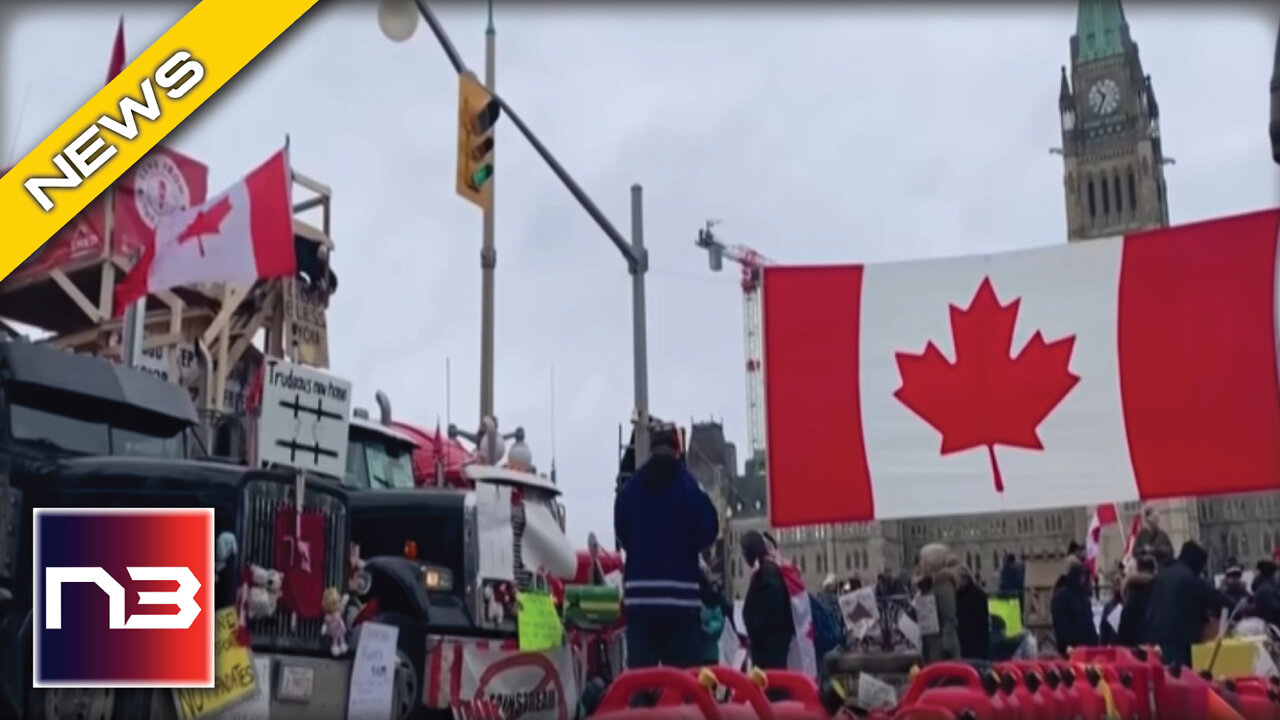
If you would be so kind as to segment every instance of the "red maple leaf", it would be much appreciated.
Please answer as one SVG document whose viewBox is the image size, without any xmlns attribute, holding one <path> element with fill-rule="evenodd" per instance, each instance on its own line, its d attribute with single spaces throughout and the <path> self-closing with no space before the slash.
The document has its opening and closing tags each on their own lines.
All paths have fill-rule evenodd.
<svg viewBox="0 0 1280 720">
<path fill-rule="evenodd" d="M 997 493 L 1004 493 L 1004 482 L 995 456 L 995 445 L 1044 450 L 1036 428 L 1081 379 L 1068 370 L 1075 339 L 1074 334 L 1048 344 L 1038 330 L 1014 358 L 1010 353 L 1020 299 L 1001 306 L 989 278 L 985 277 L 966 310 L 950 305 L 950 323 L 955 346 L 955 361 L 951 363 L 931 341 L 922 354 L 895 353 L 903 385 L 894 394 L 897 399 L 942 435 L 940 454 L 945 455 L 983 446 L 987 447 Z"/>
<path fill-rule="evenodd" d="M 193 240 L 197 242 L 200 256 L 205 257 L 205 249 L 203 243 L 203 237 L 207 235 L 215 235 L 220 233 L 221 225 L 232 209 L 229 196 L 224 196 L 206 210 L 200 210 L 179 235 L 177 239 L 178 244 L 185 244 Z"/>
</svg>

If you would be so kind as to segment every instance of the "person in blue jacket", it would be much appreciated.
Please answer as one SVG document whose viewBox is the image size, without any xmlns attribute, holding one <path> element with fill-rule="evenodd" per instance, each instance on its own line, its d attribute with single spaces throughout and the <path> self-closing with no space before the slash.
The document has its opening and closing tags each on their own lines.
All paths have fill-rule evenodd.
<svg viewBox="0 0 1280 720">
<path fill-rule="evenodd" d="M 700 660 L 699 641 L 701 630 L 700 553 L 714 543 L 719 531 L 717 511 L 681 460 L 679 435 L 674 427 L 665 426 L 651 432 L 651 456 L 624 485 L 615 499 L 614 515 L 615 535 L 624 553 L 623 595 L 627 621 L 626 640 L 629 667 L 635 668 L 661 665 L 682 668 L 698 667 Z"/>
</svg>

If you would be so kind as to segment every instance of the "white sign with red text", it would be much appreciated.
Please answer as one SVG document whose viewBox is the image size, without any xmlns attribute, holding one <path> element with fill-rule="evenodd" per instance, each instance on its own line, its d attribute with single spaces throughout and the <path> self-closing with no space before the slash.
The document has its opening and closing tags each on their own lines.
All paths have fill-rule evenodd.
<svg viewBox="0 0 1280 720">
<path fill-rule="evenodd" d="M 516 640 L 494 641 L 454 638 L 430 638 L 428 642 L 427 666 L 423 700 L 427 707 L 441 709 L 452 708 L 456 718 L 498 718 L 502 720 L 573 720 L 579 698 L 580 672 L 572 646 L 566 645 L 542 652 L 520 652 Z"/>
</svg>

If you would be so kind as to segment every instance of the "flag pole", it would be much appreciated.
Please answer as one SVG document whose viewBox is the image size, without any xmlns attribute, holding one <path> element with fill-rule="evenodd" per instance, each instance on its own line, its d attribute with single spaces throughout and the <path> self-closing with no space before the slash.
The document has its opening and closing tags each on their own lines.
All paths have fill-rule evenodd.
<svg viewBox="0 0 1280 720">
<path fill-rule="evenodd" d="M 127 306 L 122 325 L 122 347 L 121 360 L 127 366 L 133 368 L 140 366 L 145 332 L 145 318 L 147 297 L 145 293 L 141 298 Z M 116 249 L 115 236 L 115 211 L 116 189 L 113 183 L 104 194 L 105 203 L 104 212 L 103 240 L 106 246 L 106 262 L 113 262 Z M 122 14 L 119 19 L 113 53 L 107 79 L 108 83 L 120 73 L 126 64 L 124 41 L 124 18 Z M 140 251 L 134 259 L 135 266 L 141 258 L 142 254 Z"/>
</svg>

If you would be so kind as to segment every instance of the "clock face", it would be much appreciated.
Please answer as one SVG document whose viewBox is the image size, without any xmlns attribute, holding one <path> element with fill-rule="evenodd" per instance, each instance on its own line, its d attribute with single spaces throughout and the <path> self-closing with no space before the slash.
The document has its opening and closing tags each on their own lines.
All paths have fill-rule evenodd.
<svg viewBox="0 0 1280 720">
<path fill-rule="evenodd" d="M 1090 89 L 1088 95 L 1088 100 L 1090 108 L 1095 115 L 1109 115 L 1117 110 L 1120 97 L 1120 90 L 1118 85 L 1113 79 L 1107 78 L 1095 82 Z"/>
</svg>

